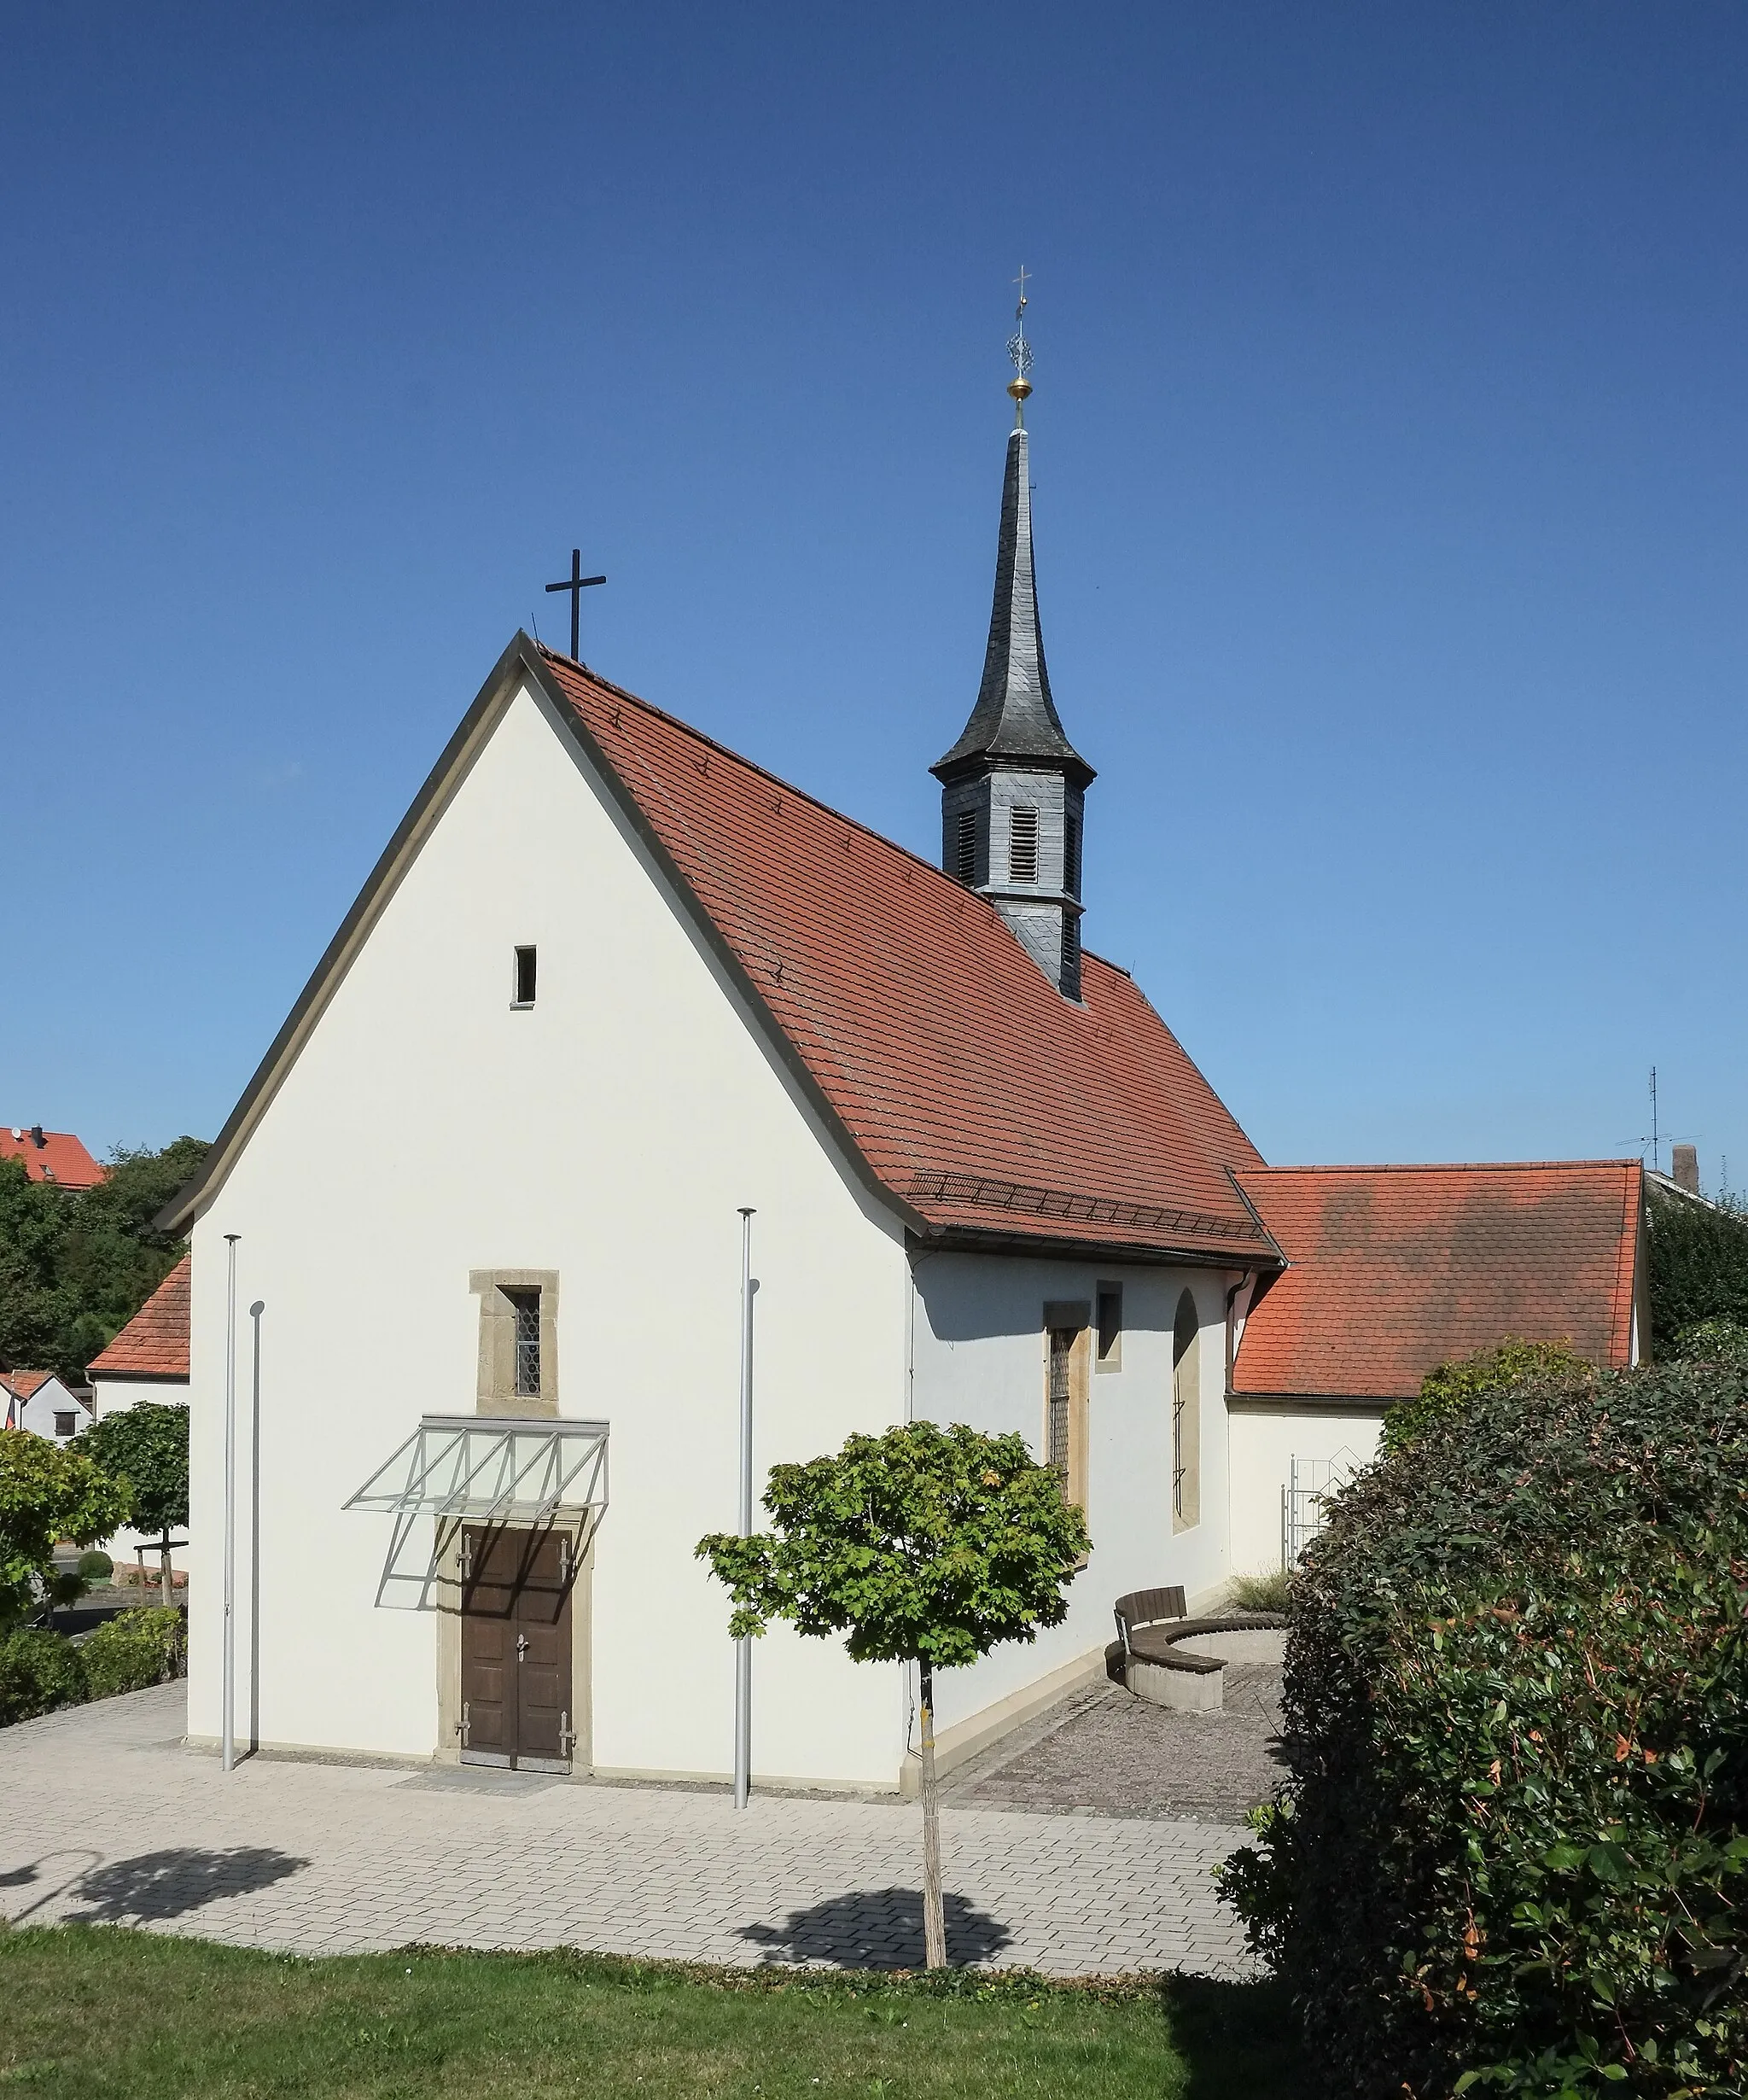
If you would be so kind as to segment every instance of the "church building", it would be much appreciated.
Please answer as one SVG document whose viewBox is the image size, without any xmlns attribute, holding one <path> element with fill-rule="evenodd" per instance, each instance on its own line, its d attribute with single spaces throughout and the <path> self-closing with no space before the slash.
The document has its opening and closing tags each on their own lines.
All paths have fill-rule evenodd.
<svg viewBox="0 0 1748 2100">
<path fill-rule="evenodd" d="M 1271 1170 L 1129 974 L 1082 946 L 1082 841 L 1096 783 L 1052 697 L 1034 590 L 1026 429 L 1007 441 L 993 613 L 982 682 L 963 732 L 932 767 L 942 797 L 940 865 L 918 858 L 579 663 L 517 634 L 491 671 L 192 1183 L 162 1221 L 191 1238 L 189 1377 L 194 1422 L 189 1738 L 220 1736 L 226 1391 L 235 1362 L 236 1739 L 244 1745 L 498 1763 L 600 1776 L 723 1778 L 731 1768 L 733 1665 L 726 1596 L 694 1554 L 701 1536 L 735 1525 L 743 1210 L 754 1213 L 755 1473 L 917 1417 L 1023 1435 L 1087 1515 L 1094 1546 L 1063 1625 L 937 1679 L 942 1757 L 950 1765 L 1100 1670 L 1120 1593 L 1176 1584 L 1205 1609 L 1237 1572 L 1281 1565 L 1292 1485 L 1368 1456 L 1384 1409 L 1440 1357 L 1516 1333 L 1572 1338 L 1611 1363 L 1631 1361 L 1644 1338 L 1640 1170 L 1613 1161 L 1551 1169 Z M 903 1785 L 916 1749 L 914 1683 L 781 1626 L 754 1646 L 754 1780 L 871 1789 Z"/>
</svg>

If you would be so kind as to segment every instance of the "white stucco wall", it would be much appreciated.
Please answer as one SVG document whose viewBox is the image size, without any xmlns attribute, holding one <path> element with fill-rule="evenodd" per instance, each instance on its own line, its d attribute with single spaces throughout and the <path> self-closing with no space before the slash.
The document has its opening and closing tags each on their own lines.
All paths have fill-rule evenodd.
<svg viewBox="0 0 1748 2100">
<path fill-rule="evenodd" d="M 591 1595 L 593 1760 L 610 1770 L 725 1774 L 731 1761 L 731 1660 L 724 1594 L 691 1555 L 701 1533 L 732 1527 L 736 1508 L 740 1205 L 757 1206 L 759 1472 L 902 1419 L 908 1274 L 898 1226 L 842 1171 L 608 800 L 527 690 L 515 698 L 398 887 L 193 1238 L 194 1584 L 189 1732 L 210 1740 L 220 1731 L 219 1560 L 226 1233 L 239 1238 L 238 1727 L 242 1739 L 411 1754 L 440 1753 L 434 1616 L 373 1607 L 390 1520 L 340 1507 L 427 1414 L 474 1410 L 479 1314 L 469 1270 L 521 1267 L 558 1271 L 558 1412 L 610 1421 L 611 1505 L 597 1538 Z M 896 1668 L 858 1668 L 832 1645 L 774 1633 L 755 1648 L 755 1774 L 890 1786 L 902 1759 L 903 1702 Z M 512 947 L 538 945 L 538 1005 L 510 1009 Z"/>
<path fill-rule="evenodd" d="M 187 1380 L 166 1379 L 145 1379 L 97 1376 L 91 1380 L 94 1415 L 97 1420 L 143 1402 L 161 1405 L 188 1404 L 190 1389 Z"/>
<path fill-rule="evenodd" d="M 1230 1404 L 1227 1432 L 1231 1457 L 1231 1517 L 1232 1571 L 1236 1573 L 1265 1572 L 1280 1568 L 1283 1557 L 1283 1496 L 1289 1483 L 1292 1460 L 1327 1461 L 1347 1455 L 1363 1464 L 1375 1455 L 1381 1430 L 1382 1409 L 1374 1404 L 1331 1405 L 1298 1409 L 1239 1402 Z"/>
<path fill-rule="evenodd" d="M 915 1264 L 912 1408 L 916 1417 L 964 1422 L 990 1434 L 1018 1430 L 1041 1457 L 1047 1363 L 1042 1314 L 1048 1300 L 1083 1301 L 1096 1309 L 1098 1283 L 1120 1281 L 1123 1289 L 1122 1368 L 1090 1375 L 1087 1514 L 1094 1551 L 1071 1588 L 1069 1618 L 1030 1644 L 1005 1645 L 971 1669 L 944 1673 L 936 1680 L 940 1725 L 951 1728 L 1112 1640 L 1115 1598 L 1133 1589 L 1180 1583 L 1192 1595 L 1221 1584 L 1227 1575 L 1227 1459 L 1224 1402 L 1226 1292 L 1235 1278 L 1213 1269 L 1165 1269 L 943 1253 L 919 1257 Z M 1201 1522 L 1175 1533 L 1172 1523 L 1172 1333 L 1180 1296 L 1188 1287 L 1200 1314 Z"/>
<path fill-rule="evenodd" d="M 64 1447 L 86 1427 L 93 1417 L 77 1397 L 57 1376 L 50 1376 L 28 1399 L 18 1403 L 17 1426 Z M 60 1434 L 56 1424 L 56 1415 L 72 1415 L 73 1426 L 69 1435 Z"/>
</svg>

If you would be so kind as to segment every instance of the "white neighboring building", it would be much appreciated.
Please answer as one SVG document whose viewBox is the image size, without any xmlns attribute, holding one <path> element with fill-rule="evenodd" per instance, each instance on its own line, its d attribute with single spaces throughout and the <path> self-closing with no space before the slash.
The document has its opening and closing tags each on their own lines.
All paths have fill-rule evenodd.
<svg viewBox="0 0 1748 2100">
<path fill-rule="evenodd" d="M 3 1409 L 3 1426 L 34 1433 L 63 1446 L 71 1442 L 91 1419 L 91 1409 L 74 1390 L 53 1372 L 20 1369 L 0 1374 L 0 1409 Z"/>
<path fill-rule="evenodd" d="M 1168 1584 L 1212 1603 L 1237 1566 L 1279 1564 L 1253 1517 L 1278 1491 L 1227 1391 L 1287 1262 L 1267 1221 L 1261 1158 L 1126 972 L 1080 948 L 1083 796 L 1092 778 L 1054 710 L 1037 626 L 1024 431 L 1008 442 L 993 613 L 982 688 L 964 734 L 934 769 L 942 785 L 942 865 L 924 861 L 521 633 L 481 690 L 191 1185 L 159 1222 L 192 1238 L 191 1740 L 220 1735 L 220 1572 L 227 1350 L 236 1361 L 238 1735 L 260 1744 L 652 1776 L 728 1775 L 733 1696 L 726 1599 L 693 1549 L 736 1517 L 741 1210 L 755 1214 L 757 1473 L 916 1417 L 1022 1433 L 1087 1511 L 1095 1545 L 1062 1627 L 936 1681 L 948 1763 L 1102 1667 L 1117 1594 Z M 913 1689 L 904 1674 L 778 1628 L 755 1647 L 755 1776 L 826 1787 L 897 1787 L 913 1749 Z"/>
<path fill-rule="evenodd" d="M 137 1313 L 86 1369 L 91 1387 L 93 1412 L 97 1420 L 144 1402 L 165 1406 L 189 1403 L 189 1258 L 184 1256 Z M 126 1526 L 105 1543 L 105 1549 L 117 1562 L 137 1562 L 143 1552 L 155 1547 L 158 1540 Z M 154 1574 L 160 1564 L 156 1552 L 147 1552 L 147 1570 Z"/>
</svg>

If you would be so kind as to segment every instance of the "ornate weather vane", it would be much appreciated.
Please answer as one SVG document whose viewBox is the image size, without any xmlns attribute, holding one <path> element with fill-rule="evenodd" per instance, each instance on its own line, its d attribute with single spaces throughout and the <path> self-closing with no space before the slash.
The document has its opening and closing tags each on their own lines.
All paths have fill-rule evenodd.
<svg viewBox="0 0 1748 2100">
<path fill-rule="evenodd" d="M 1016 404 L 1016 428 L 1023 428 L 1023 404 L 1033 390 L 1029 376 L 1033 365 L 1033 351 L 1024 332 L 1024 312 L 1028 302 L 1026 289 L 1028 273 L 1023 265 L 1014 283 L 1020 288 L 1016 311 L 1017 330 L 1007 344 L 1008 353 L 1015 365 L 1015 376 L 1005 389 Z"/>
</svg>

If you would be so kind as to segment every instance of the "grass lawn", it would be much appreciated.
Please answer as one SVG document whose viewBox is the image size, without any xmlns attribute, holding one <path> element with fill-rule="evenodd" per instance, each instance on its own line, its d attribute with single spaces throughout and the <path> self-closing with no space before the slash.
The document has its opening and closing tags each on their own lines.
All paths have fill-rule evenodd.
<svg viewBox="0 0 1748 2100">
<path fill-rule="evenodd" d="M 837 1973 L 703 1971 L 576 1955 L 519 1956 L 417 1951 L 358 1957 L 294 1958 L 108 1927 L 0 1932 L 0 2092 L 103 2100 L 198 2100 L 207 2095 L 405 2096 L 416 2100 L 541 2100 L 555 2095 L 626 2096 L 628 2100 L 826 2100 L 826 2096 L 1086 2096 L 1101 2100 L 1284 2100 L 1304 2088 L 1285 2010 L 1273 1986 L 1169 1980 L 1079 1989 L 1023 1976 L 948 1975 L 944 1980 Z"/>
</svg>

